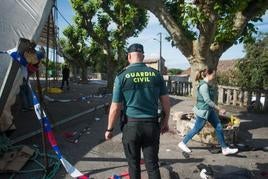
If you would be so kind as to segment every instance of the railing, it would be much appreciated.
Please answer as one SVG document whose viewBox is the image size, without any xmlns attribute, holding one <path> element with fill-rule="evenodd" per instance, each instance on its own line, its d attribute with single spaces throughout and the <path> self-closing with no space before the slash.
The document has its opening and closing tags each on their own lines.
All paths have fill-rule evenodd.
<svg viewBox="0 0 268 179">
<path fill-rule="evenodd" d="M 247 91 L 245 91 L 237 87 L 223 86 L 219 85 L 218 88 L 218 103 L 221 104 L 237 106 L 240 106 L 255 107 L 259 105 L 261 109 L 262 110 L 266 110 L 267 112 L 268 102 L 268 90 L 260 90 L 251 92 Z"/>
<path fill-rule="evenodd" d="M 191 95 L 192 85 L 192 83 L 190 82 L 184 82 L 172 81 L 168 80 L 167 82 L 166 80 L 166 85 L 168 89 L 169 94 L 171 94 L 181 96 L 187 96 Z"/>
<path fill-rule="evenodd" d="M 218 85 L 218 102 L 219 104 L 236 106 L 247 107 L 250 109 L 257 108 L 255 107 L 260 108 L 257 110 L 264 111 L 268 111 L 268 90 L 256 91 L 251 92 L 242 90 L 241 88 L 237 87 L 226 86 Z M 187 96 L 191 95 L 192 89 L 192 83 L 190 82 L 182 82 L 167 80 L 165 80 L 168 90 L 169 94 L 181 96 Z"/>
</svg>

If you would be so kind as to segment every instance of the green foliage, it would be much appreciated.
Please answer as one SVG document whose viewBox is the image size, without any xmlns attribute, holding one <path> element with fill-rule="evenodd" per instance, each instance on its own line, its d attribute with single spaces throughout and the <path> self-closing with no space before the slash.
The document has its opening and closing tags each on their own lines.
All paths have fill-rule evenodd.
<svg viewBox="0 0 268 179">
<path fill-rule="evenodd" d="M 239 82 L 238 75 L 239 73 L 237 69 L 233 69 L 225 72 L 217 73 L 217 82 L 219 85 L 230 86 L 238 86 L 238 80 Z"/>
<path fill-rule="evenodd" d="M 86 36 L 85 31 L 75 26 L 68 26 L 63 32 L 63 33 L 65 37 L 60 40 L 60 43 L 63 48 L 64 53 L 65 53 L 72 57 L 72 59 L 74 59 L 76 60 L 72 63 L 75 63 L 79 65 L 83 65 L 87 63 L 88 49 L 89 48 L 85 40 Z"/>
<path fill-rule="evenodd" d="M 261 89 L 268 88 L 268 50 L 267 52 L 268 44 L 268 35 L 266 34 L 263 36 L 261 36 L 256 39 L 254 44 L 249 44 L 245 45 L 246 52 L 246 56 L 245 59 L 240 60 L 237 66 L 239 70 L 239 85 L 243 88 L 251 90 Z"/>
<path fill-rule="evenodd" d="M 75 15 L 74 19 L 78 29 L 82 29 L 86 33 L 86 37 L 91 41 L 95 43 L 102 55 L 96 56 L 93 63 L 96 71 L 106 72 L 108 77 L 108 88 L 112 88 L 111 87 L 113 83 L 112 81 L 116 71 L 120 68 L 125 64 L 125 58 L 126 54 L 125 51 L 126 41 L 128 37 L 136 36 L 146 27 L 148 19 L 146 10 L 140 9 L 135 7 L 131 5 L 126 4 L 123 0 L 71 0 L 72 6 L 75 11 Z"/>
<path fill-rule="evenodd" d="M 191 4 L 183 3 L 180 1 L 173 0 L 169 1 L 165 1 L 165 6 L 167 7 L 168 11 L 175 20 L 178 25 L 183 29 L 189 38 L 193 40 L 197 38 L 197 24 L 205 19 L 206 17 L 198 8 Z"/>
<path fill-rule="evenodd" d="M 51 73 L 51 77 L 56 77 L 57 74 L 57 70 L 58 72 L 61 68 L 61 63 L 57 63 L 52 61 L 53 60 L 49 60 L 48 63 L 47 67 L 46 67 L 49 73 Z M 45 66 L 46 66 L 46 61 L 41 61 L 42 65 Z"/>
<path fill-rule="evenodd" d="M 93 70 L 92 72 L 106 73 L 107 69 L 106 60 L 105 61 L 106 57 L 106 56 L 103 52 L 103 50 L 97 43 L 93 41 L 91 44 L 90 53 L 91 54 L 90 57 L 91 61 L 90 62 L 91 69 Z"/>
<path fill-rule="evenodd" d="M 170 69 L 168 69 L 168 74 L 171 75 L 177 75 L 181 74 L 183 70 L 182 69 L 172 68 Z"/>
<path fill-rule="evenodd" d="M 265 12 L 265 8 L 259 8 L 259 10 L 253 18 L 252 16 L 246 24 L 241 34 L 240 29 L 236 29 L 237 23 L 233 20 L 240 14 L 247 10 L 250 6 L 255 6 L 258 2 L 260 7 L 261 7 L 261 3 L 264 3 L 264 1 L 255 2 L 251 0 L 235 0 L 213 1 L 204 1 L 196 0 L 191 3 L 180 0 L 165 0 L 164 2 L 167 9 L 170 15 L 176 20 L 177 26 L 181 28 L 189 38 L 193 40 L 198 38 L 200 34 L 204 35 L 206 34 L 201 34 L 207 29 L 203 29 L 205 24 L 211 23 L 215 23 L 216 27 L 216 32 L 213 37 L 213 42 L 230 42 L 228 43 L 254 42 L 252 37 L 257 31 L 257 27 L 254 26 L 252 22 L 261 21 L 261 17 Z M 205 35 L 211 35 L 210 33 Z"/>
<path fill-rule="evenodd" d="M 243 88 L 244 89 L 248 90 L 252 90 L 268 88 L 268 53 L 266 49 L 268 48 L 268 38 L 267 33 L 266 35 L 258 37 L 253 44 L 249 44 L 245 45 L 246 53 L 246 57 L 243 59 L 238 60 L 235 66 L 237 68 L 230 70 L 232 71 L 223 72 L 218 74 L 217 77 L 218 84 L 222 85 L 233 86 L 238 86 Z"/>
<path fill-rule="evenodd" d="M 93 0 L 71 0 L 73 8 L 76 12 L 75 18 L 75 22 L 78 26 L 80 28 L 85 30 L 88 38 L 89 37 L 94 41 L 95 41 L 113 57 L 115 57 L 117 52 L 123 50 L 126 43 L 126 39 L 130 37 L 138 35 L 138 33 L 146 27 L 148 19 L 146 11 L 126 4 L 121 0 Z"/>
<path fill-rule="evenodd" d="M 101 62 L 100 59 L 104 55 L 103 50 L 99 48 L 94 41 L 88 42 L 87 34 L 85 30 L 78 27 L 74 25 L 75 26 L 70 26 L 66 28 L 63 32 L 63 33 L 65 37 L 60 40 L 61 47 L 63 47 L 63 52 L 67 58 L 64 59 L 73 66 L 77 67 L 81 69 L 81 76 L 83 81 L 87 81 L 87 67 L 92 66 L 94 71 L 97 71 L 94 69 L 97 65 L 95 64 Z M 102 65 L 100 69 L 106 69 L 104 65 Z"/>
</svg>

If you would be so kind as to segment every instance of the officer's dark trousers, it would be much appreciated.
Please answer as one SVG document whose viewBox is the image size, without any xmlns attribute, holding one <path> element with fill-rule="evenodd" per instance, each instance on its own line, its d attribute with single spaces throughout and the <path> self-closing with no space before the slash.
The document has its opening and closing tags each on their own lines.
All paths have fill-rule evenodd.
<svg viewBox="0 0 268 179">
<path fill-rule="evenodd" d="M 149 175 L 149 179 L 161 179 L 160 174 L 158 162 L 159 142 L 160 132 L 160 128 L 159 123 L 147 122 L 128 122 L 123 129 L 123 142 L 125 154 L 128 161 L 130 179 L 140 179 L 141 177 L 140 161 L 141 157 L 141 149 L 142 149 L 145 162 L 146 169 Z"/>
</svg>

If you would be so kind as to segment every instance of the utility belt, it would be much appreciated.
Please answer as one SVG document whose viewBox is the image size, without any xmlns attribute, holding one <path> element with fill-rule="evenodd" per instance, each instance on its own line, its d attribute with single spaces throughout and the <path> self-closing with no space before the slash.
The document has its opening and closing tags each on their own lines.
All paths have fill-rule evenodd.
<svg viewBox="0 0 268 179">
<path fill-rule="evenodd" d="M 164 113 L 162 111 L 161 114 L 159 116 L 150 118 L 133 118 L 129 117 L 122 111 L 121 110 L 120 123 L 120 128 L 122 132 L 124 125 L 125 125 L 129 122 L 144 122 L 157 123 L 161 123 L 161 122 L 164 117 Z"/>
<path fill-rule="evenodd" d="M 126 119 L 126 123 L 129 122 L 146 122 L 159 123 L 158 117 L 150 118 L 133 118 L 127 117 Z"/>
</svg>

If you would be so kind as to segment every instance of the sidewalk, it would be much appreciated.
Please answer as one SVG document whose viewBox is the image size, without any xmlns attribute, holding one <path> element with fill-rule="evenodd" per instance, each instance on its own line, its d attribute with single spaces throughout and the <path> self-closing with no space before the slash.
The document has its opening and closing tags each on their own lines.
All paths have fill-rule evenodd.
<svg viewBox="0 0 268 179">
<path fill-rule="evenodd" d="M 64 124 L 54 128 L 55 135 L 62 153 L 69 162 L 74 165 L 83 173 L 89 173 L 91 178 L 98 179 L 105 179 L 115 174 L 118 175 L 127 171 L 127 163 L 124 156 L 121 138 L 122 136 L 117 126 L 114 133 L 114 137 L 109 141 L 104 141 L 104 134 L 107 124 L 107 113 L 102 107 L 100 109 L 87 113 Z M 188 145 L 193 151 L 188 160 L 182 154 L 177 145 L 181 139 L 176 132 L 175 123 L 171 117 L 170 124 L 170 132 L 161 136 L 159 153 L 161 174 L 163 179 L 173 178 L 187 179 L 200 178 L 200 172 L 197 167 L 198 164 L 203 163 L 210 166 L 219 167 L 223 166 L 226 168 L 230 167 L 237 168 L 245 168 L 253 172 L 255 178 L 263 178 L 260 172 L 268 172 L 268 153 L 263 151 L 253 151 L 241 152 L 234 156 L 223 156 L 221 153 L 217 154 L 212 154 L 208 151 L 208 147 L 200 143 L 192 141 Z M 256 146 L 268 146 L 268 114 L 249 114 L 242 111 L 245 110 L 232 107 L 226 107 L 228 111 L 238 114 L 241 120 L 239 136 L 239 142 L 250 144 Z M 49 103 L 47 106 L 50 115 L 54 117 L 50 120 L 67 118 L 81 112 L 88 110 L 95 105 L 103 104 L 110 101 L 110 97 L 100 99 L 90 100 L 89 104 L 86 102 L 54 103 Z M 191 111 L 194 102 L 191 98 L 171 96 L 172 111 L 182 111 L 187 112 Z M 76 144 L 68 142 L 63 134 L 66 132 L 80 131 L 86 127 L 89 127 L 88 132 L 82 135 L 78 143 Z M 79 87 L 71 87 L 70 92 L 66 92 L 64 97 L 71 97 L 78 94 L 82 96 L 89 93 L 90 86 L 78 85 Z M 31 146 L 35 144 L 41 147 L 41 138 L 38 134 L 20 143 Z M 70 178 L 62 167 L 55 178 Z M 147 174 L 143 164 L 142 179 L 147 179 Z M 32 118 L 36 120 L 34 115 Z"/>
</svg>

